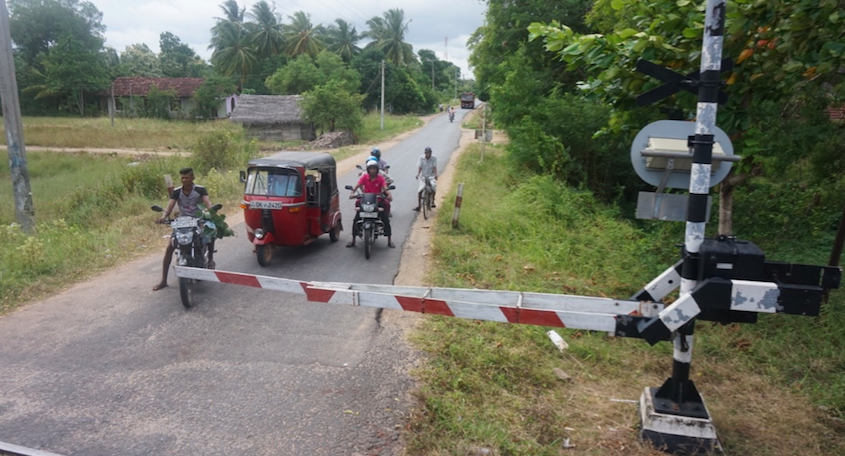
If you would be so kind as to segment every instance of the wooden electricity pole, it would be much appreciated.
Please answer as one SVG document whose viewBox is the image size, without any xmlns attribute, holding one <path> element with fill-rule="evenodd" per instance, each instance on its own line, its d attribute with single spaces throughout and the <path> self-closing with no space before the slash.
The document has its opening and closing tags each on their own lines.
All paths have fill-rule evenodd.
<svg viewBox="0 0 845 456">
<path fill-rule="evenodd" d="M 34 232 L 34 211 L 25 152 L 19 100 L 9 28 L 9 14 L 5 0 L 0 0 L 0 98 L 6 134 L 10 171 L 14 194 L 16 221 L 20 224 L 25 232 L 30 233 Z"/>
</svg>

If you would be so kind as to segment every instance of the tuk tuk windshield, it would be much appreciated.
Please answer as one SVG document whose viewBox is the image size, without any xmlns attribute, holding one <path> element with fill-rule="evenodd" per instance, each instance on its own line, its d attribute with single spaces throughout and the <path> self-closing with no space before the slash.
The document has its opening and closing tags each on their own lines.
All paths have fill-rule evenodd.
<svg viewBox="0 0 845 456">
<path fill-rule="evenodd" d="M 300 175 L 297 170 L 286 168 L 254 168 L 249 170 L 245 190 L 246 194 L 266 196 L 293 197 L 297 197 L 302 195 L 302 184 Z"/>
</svg>

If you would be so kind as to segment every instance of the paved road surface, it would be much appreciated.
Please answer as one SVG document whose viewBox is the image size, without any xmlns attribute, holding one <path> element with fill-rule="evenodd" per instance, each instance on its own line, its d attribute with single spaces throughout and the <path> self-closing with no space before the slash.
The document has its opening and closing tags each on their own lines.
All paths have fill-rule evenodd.
<svg viewBox="0 0 845 456">
<path fill-rule="evenodd" d="M 391 323 L 405 314 L 369 309 L 313 304 L 296 295 L 206 282 L 195 289 L 197 307 L 187 312 L 180 304 L 176 277 L 171 274 L 169 288 L 155 293 L 150 290 L 159 278 L 161 255 L 150 255 L 0 319 L 0 365 L 4 369 L 0 387 L 0 441 L 67 455 L 390 455 L 401 451 L 400 431 L 411 402 L 407 393 L 414 385 L 408 373 L 416 356 L 403 339 L 402 326 Z M 469 111 L 459 110 L 454 124 L 445 115 L 438 116 L 419 132 L 382 153 L 396 181 L 393 227 L 397 249 L 388 249 L 384 238 L 377 241 L 371 260 L 365 260 L 362 247 L 344 248 L 351 235 L 352 203 L 341 191 L 345 229 L 340 242 L 330 243 L 327 236 L 307 247 L 279 251 L 268 268 L 258 266 L 242 224 L 233 227 L 239 236 L 218 242 L 217 268 L 296 279 L 390 284 L 397 272 L 403 242 L 415 217 L 416 161 L 426 146 L 432 147 L 442 167 L 458 144 L 460 119 Z M 354 182 L 352 173 L 339 177 L 341 187 Z"/>
</svg>

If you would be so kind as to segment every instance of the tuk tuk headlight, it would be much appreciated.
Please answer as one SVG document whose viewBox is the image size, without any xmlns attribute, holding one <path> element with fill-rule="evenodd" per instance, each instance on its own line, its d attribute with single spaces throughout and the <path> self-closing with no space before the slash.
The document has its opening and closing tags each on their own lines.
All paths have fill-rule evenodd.
<svg viewBox="0 0 845 456">
<path fill-rule="evenodd" d="M 265 237 L 265 232 L 263 229 L 259 228 L 258 228 L 254 230 L 254 235 L 256 239 L 263 239 L 264 235 Z"/>
<path fill-rule="evenodd" d="M 177 232 L 176 235 L 176 239 L 178 244 L 182 245 L 186 245 L 191 244 L 191 243 L 193 239 L 193 233 L 192 231 L 189 231 L 185 232 Z"/>
</svg>

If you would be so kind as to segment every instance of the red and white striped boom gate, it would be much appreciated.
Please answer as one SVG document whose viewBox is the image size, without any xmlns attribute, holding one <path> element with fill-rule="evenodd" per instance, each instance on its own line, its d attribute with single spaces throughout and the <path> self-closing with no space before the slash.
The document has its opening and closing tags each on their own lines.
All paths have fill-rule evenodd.
<svg viewBox="0 0 845 456">
<path fill-rule="evenodd" d="M 233 272 L 175 266 L 174 270 L 178 277 L 203 281 L 225 283 L 287 292 L 302 295 L 312 302 L 390 309 L 448 316 L 477 320 L 601 331 L 623 336 L 636 337 L 638 322 L 658 316 L 665 306 L 661 303 L 642 301 L 620 300 L 606 298 L 527 292 L 361 284 L 329 282 L 312 282 Z"/>
</svg>

